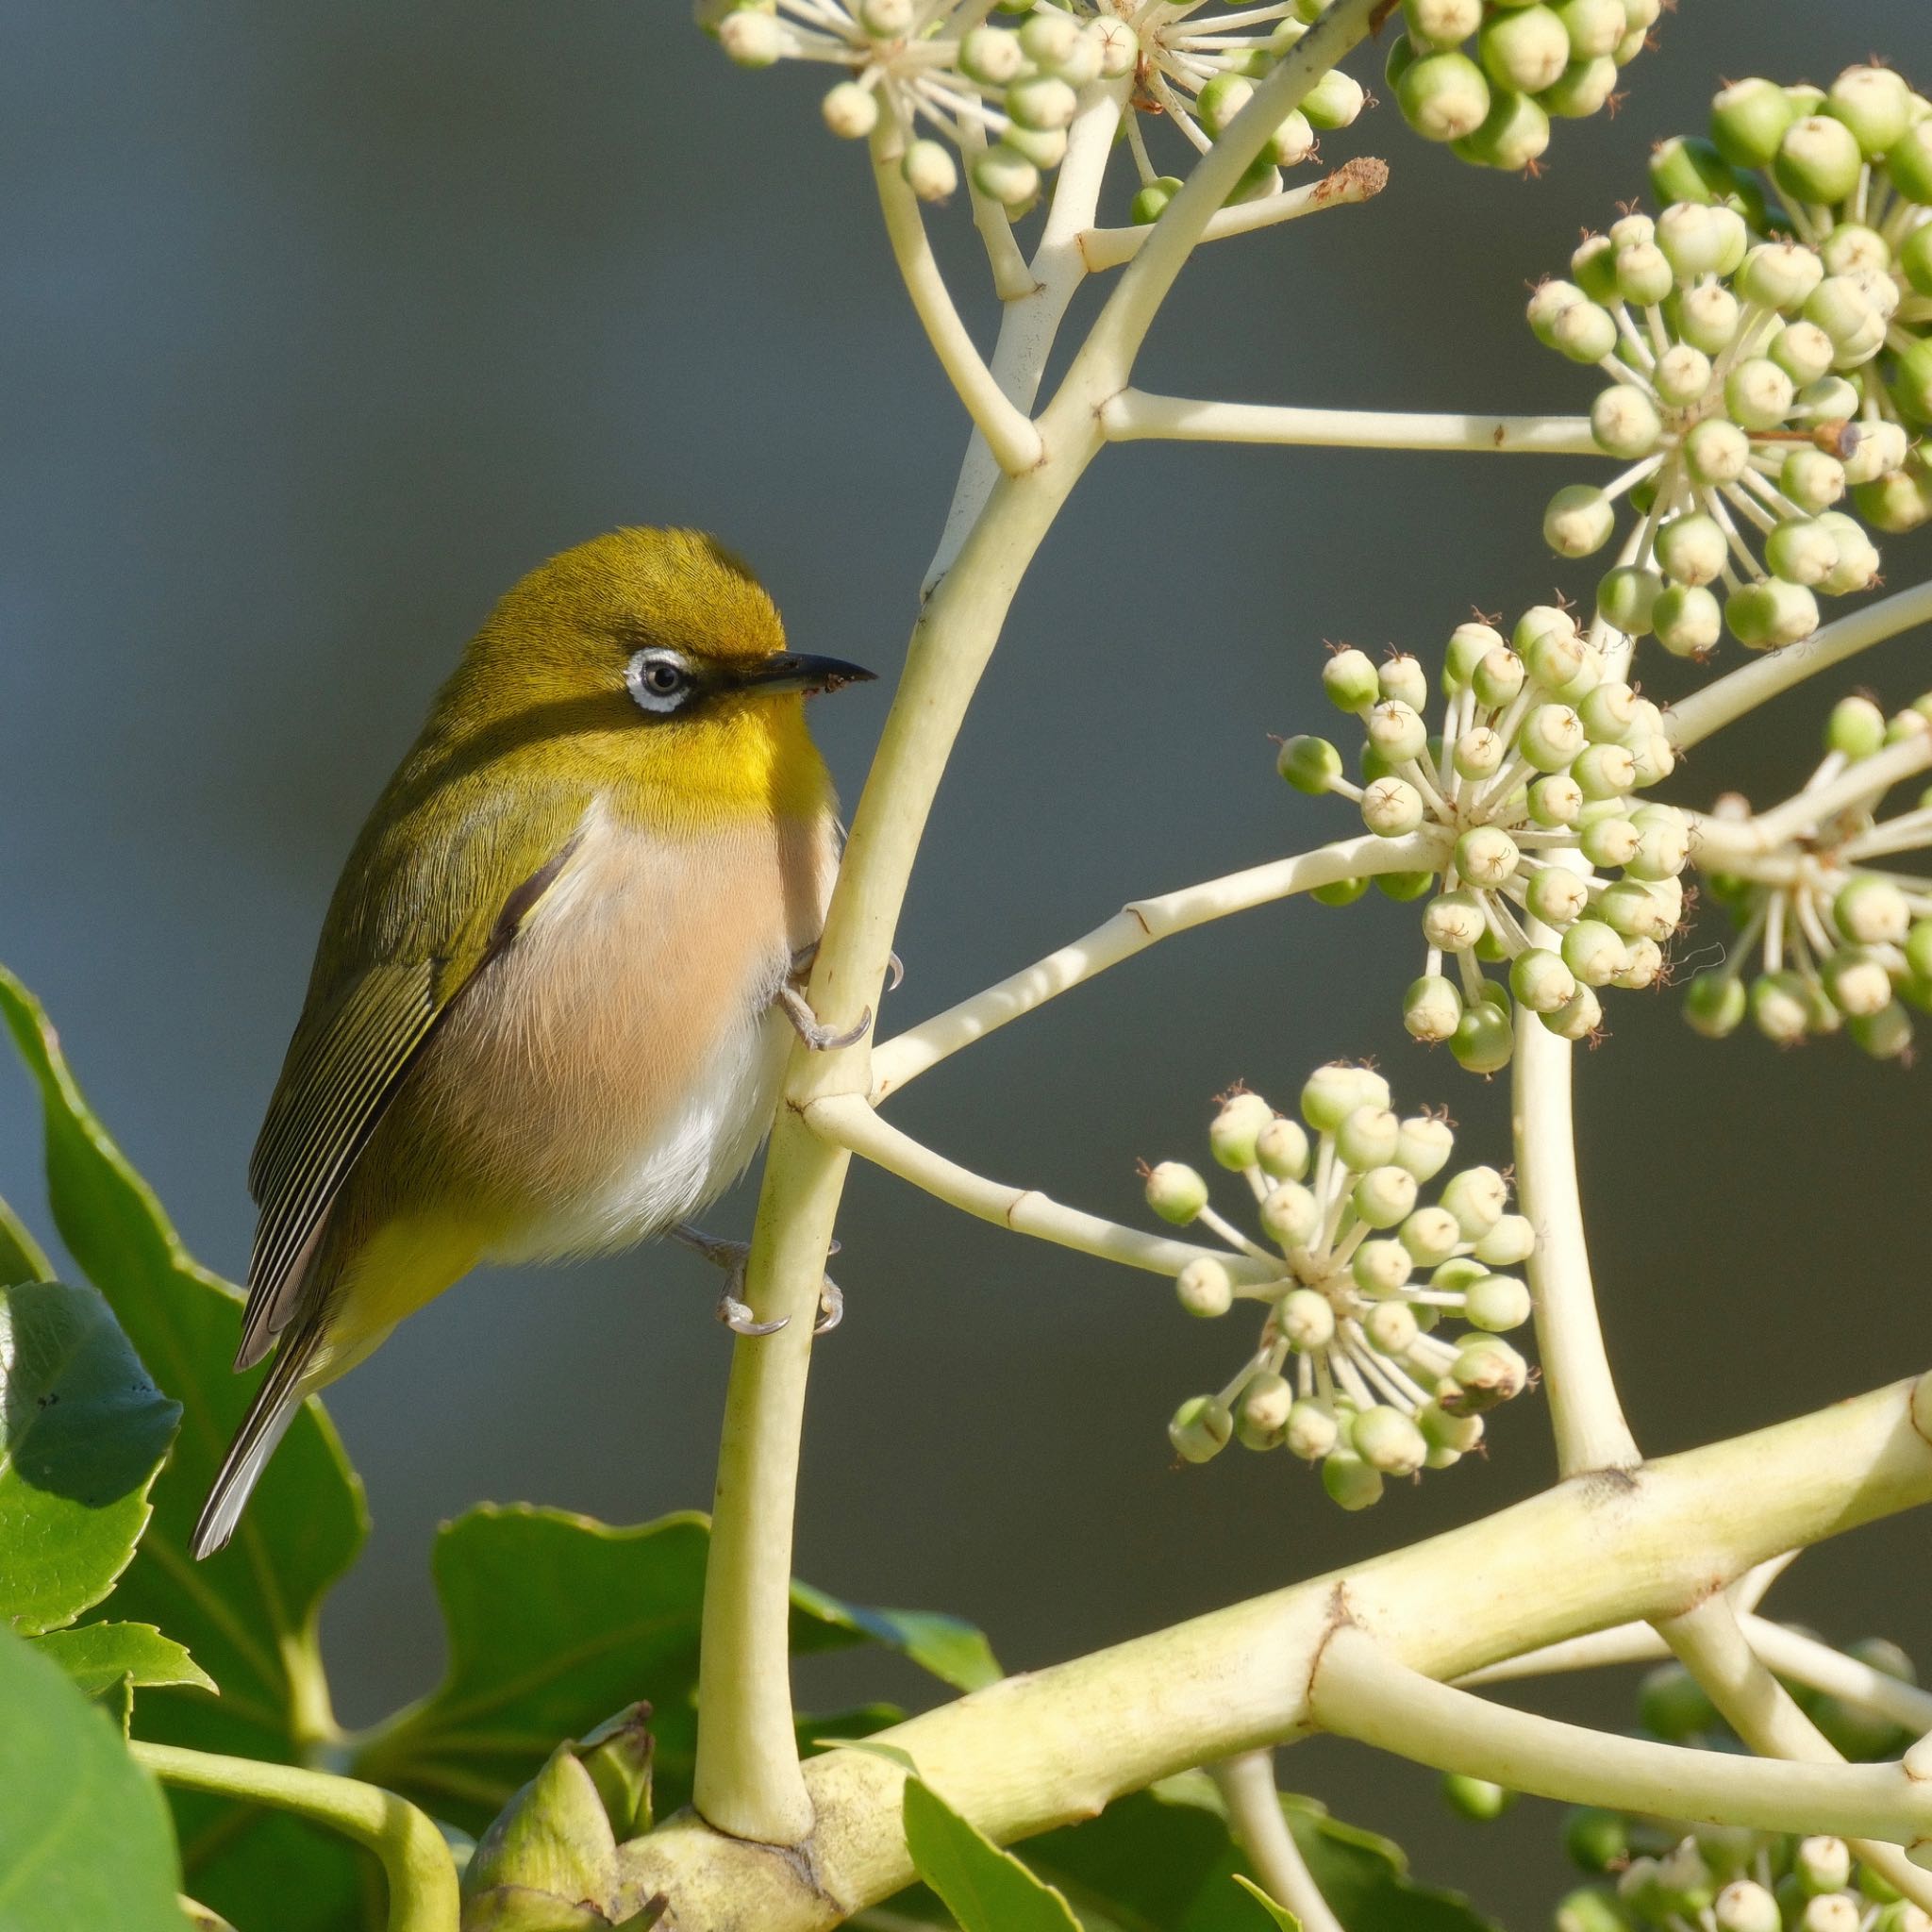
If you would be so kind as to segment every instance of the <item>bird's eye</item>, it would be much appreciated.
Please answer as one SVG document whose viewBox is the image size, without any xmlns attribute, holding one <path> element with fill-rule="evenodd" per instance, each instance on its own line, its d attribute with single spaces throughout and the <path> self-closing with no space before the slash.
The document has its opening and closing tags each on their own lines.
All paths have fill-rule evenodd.
<svg viewBox="0 0 1932 1932">
<path fill-rule="evenodd" d="M 688 698 L 694 685 L 691 670 L 678 657 L 661 650 L 637 652 L 625 668 L 625 682 L 638 708 L 653 714 L 675 711 Z"/>
</svg>

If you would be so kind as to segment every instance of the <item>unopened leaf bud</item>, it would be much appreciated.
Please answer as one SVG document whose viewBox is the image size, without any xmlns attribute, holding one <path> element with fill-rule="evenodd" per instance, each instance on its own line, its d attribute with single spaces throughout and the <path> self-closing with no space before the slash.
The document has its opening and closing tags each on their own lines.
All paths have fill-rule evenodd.
<svg viewBox="0 0 1932 1932">
<path fill-rule="evenodd" d="M 1178 1454 L 1189 1462 L 1205 1463 L 1226 1447 L 1233 1434 L 1233 1419 L 1227 1405 L 1212 1395 L 1198 1395 L 1182 1402 L 1167 1427 L 1171 1442 Z"/>
<path fill-rule="evenodd" d="M 616 1890 L 616 1841 L 599 1788 L 569 1741 L 558 1746 L 534 1778 L 518 1792 L 476 1845 L 464 1877 L 465 1893 L 483 1894 L 512 1888 L 574 1903 L 582 1900 L 601 1907 Z"/>
<path fill-rule="evenodd" d="M 1202 1318 L 1214 1318 L 1228 1313 L 1233 1302 L 1233 1283 L 1225 1265 L 1210 1257 L 1202 1257 L 1189 1263 L 1176 1276 L 1176 1291 L 1181 1307 L 1191 1315 Z"/>
<path fill-rule="evenodd" d="M 1209 1199 L 1207 1182 L 1194 1169 L 1179 1162 L 1165 1161 L 1150 1169 L 1145 1180 L 1145 1194 L 1149 1206 L 1158 1217 L 1174 1224 L 1184 1225 L 1195 1220 Z"/>
</svg>

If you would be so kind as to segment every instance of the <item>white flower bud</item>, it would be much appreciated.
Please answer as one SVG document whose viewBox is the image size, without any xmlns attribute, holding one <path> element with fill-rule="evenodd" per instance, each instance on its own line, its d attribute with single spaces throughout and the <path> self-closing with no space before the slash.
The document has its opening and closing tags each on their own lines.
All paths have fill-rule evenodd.
<svg viewBox="0 0 1932 1932">
<path fill-rule="evenodd" d="M 1453 1151 L 1454 1133 L 1445 1120 L 1427 1115 L 1409 1117 L 1402 1122 L 1393 1160 L 1415 1177 L 1419 1183 L 1427 1183 L 1443 1167 Z"/>
<path fill-rule="evenodd" d="M 1566 773 L 1541 778 L 1530 787 L 1528 798 L 1530 816 L 1536 824 L 1547 830 L 1574 826 L 1580 818 L 1584 802 L 1580 788 Z"/>
<path fill-rule="evenodd" d="M 1350 1271 L 1362 1293 L 1380 1299 L 1397 1294 L 1409 1279 L 1414 1263 L 1407 1250 L 1398 1239 L 1376 1238 L 1361 1241 L 1351 1260 Z"/>
<path fill-rule="evenodd" d="M 1410 43 L 1422 52 L 1454 48 L 1476 31 L 1482 22 L 1483 9 L 1481 0 L 1402 0 L 1405 22 Z"/>
<path fill-rule="evenodd" d="M 1374 1168 L 1362 1175 L 1352 1191 L 1351 1202 L 1357 1216 L 1370 1226 L 1377 1229 L 1394 1227 L 1405 1220 L 1416 1204 L 1417 1179 L 1404 1168 L 1389 1165 Z"/>
<path fill-rule="evenodd" d="M 1418 1265 L 1433 1268 L 1453 1256 L 1463 1238 L 1461 1228 L 1455 1216 L 1441 1206 L 1417 1208 L 1401 1225 L 1397 1238 Z"/>
<path fill-rule="evenodd" d="M 1374 663 L 1364 652 L 1350 647 L 1332 654 L 1323 667 L 1322 679 L 1324 691 L 1332 702 L 1341 710 L 1359 715 L 1374 707 L 1380 695 L 1379 676 Z"/>
<path fill-rule="evenodd" d="M 1620 798 L 1635 788 L 1636 761 L 1634 755 L 1622 743 L 1589 744 L 1574 762 L 1570 773 L 1589 801 L 1599 803 Z"/>
<path fill-rule="evenodd" d="M 1475 1243 L 1475 1258 L 1492 1268 L 1509 1268 L 1526 1261 L 1535 1253 L 1536 1238 L 1533 1225 L 1525 1215 L 1504 1214 L 1490 1231 Z"/>
<path fill-rule="evenodd" d="M 1419 660 L 1409 653 L 1395 653 L 1385 658 L 1378 670 L 1378 687 L 1383 699 L 1401 702 L 1419 711 L 1428 704 L 1429 689 L 1427 677 Z"/>
<path fill-rule="evenodd" d="M 1230 1095 L 1222 1105 L 1208 1129 L 1209 1147 L 1218 1164 L 1237 1172 L 1257 1164 L 1258 1137 L 1276 1117 L 1274 1108 L 1258 1094 L 1244 1091 Z"/>
<path fill-rule="evenodd" d="M 1750 357 L 1736 363 L 1725 379 L 1724 392 L 1727 410 L 1733 421 L 1747 430 L 1767 430 L 1782 425 L 1796 398 L 1796 387 L 1790 375 L 1769 357 Z"/>
<path fill-rule="evenodd" d="M 1480 901 L 1469 891 L 1459 891 L 1436 896 L 1423 911 L 1423 935 L 1430 946 L 1448 952 L 1464 952 L 1474 947 L 1487 931 L 1487 922 Z"/>
<path fill-rule="evenodd" d="M 1507 752 L 1507 742 L 1497 731 L 1488 725 L 1476 725 L 1457 739 L 1453 755 L 1454 769 L 1464 778 L 1477 780 L 1489 777 L 1501 768 Z"/>
<path fill-rule="evenodd" d="M 1236 1431 L 1245 1447 L 1264 1450 L 1279 1443 L 1294 1401 L 1293 1391 L 1288 1381 L 1279 1374 L 1265 1372 L 1253 1376 L 1242 1392 L 1236 1420 Z"/>
<path fill-rule="evenodd" d="M 1427 728 L 1416 709 L 1399 701 L 1388 700 L 1374 706 L 1366 722 L 1366 733 L 1370 745 L 1388 764 L 1398 765 L 1420 758 L 1427 747 Z"/>
<path fill-rule="evenodd" d="M 1286 1116 L 1276 1116 L 1256 1138 L 1256 1158 L 1263 1173 L 1277 1180 L 1299 1179 L 1307 1173 L 1310 1151 L 1307 1135 L 1299 1123 Z"/>
<path fill-rule="evenodd" d="M 1037 165 L 1005 140 L 989 147 L 974 158 L 970 167 L 974 184 L 990 199 L 1008 208 L 1021 208 L 1030 203 L 1040 191 L 1041 175 Z"/>
<path fill-rule="evenodd" d="M 1424 800 L 1417 788 L 1400 777 L 1383 777 L 1373 782 L 1364 790 L 1360 809 L 1365 827 L 1381 837 L 1401 837 L 1417 829 L 1425 816 Z"/>
<path fill-rule="evenodd" d="M 771 66 L 784 54 L 787 33 L 774 15 L 754 8 L 740 8 L 726 14 L 718 24 L 717 34 L 721 48 L 734 63 L 750 70 Z"/>
<path fill-rule="evenodd" d="M 1383 1476 L 1352 1449 L 1339 1446 L 1322 1461 L 1322 1477 L 1324 1489 L 1337 1505 L 1353 1512 L 1367 1508 L 1379 1501 L 1384 1491 Z"/>
<path fill-rule="evenodd" d="M 1692 427 L 1684 438 L 1684 457 L 1693 477 L 1700 482 L 1720 484 L 1737 481 L 1748 467 L 1752 452 L 1749 438 L 1738 425 L 1723 417 L 1708 417 Z"/>
<path fill-rule="evenodd" d="M 1482 1276 L 1465 1291 L 1465 1316 L 1472 1325 L 1486 1332 L 1502 1333 L 1521 1326 L 1532 1314 L 1532 1300 L 1525 1283 L 1513 1276 L 1494 1274 Z"/>
<path fill-rule="evenodd" d="M 1333 1133 L 1352 1110 L 1364 1106 L 1387 1108 L 1391 1097 L 1387 1082 L 1370 1068 L 1335 1061 L 1316 1069 L 1304 1083 L 1300 1098 L 1303 1119 L 1319 1132 Z"/>
<path fill-rule="evenodd" d="M 1575 978 L 1558 953 L 1535 946 L 1519 955 L 1511 965 L 1510 986 L 1521 1005 L 1538 1013 L 1554 1012 L 1567 1004 L 1576 991 Z"/>
<path fill-rule="evenodd" d="M 1879 956 L 1861 948 L 1850 948 L 1833 955 L 1823 963 L 1824 982 L 1834 1002 L 1848 1018 L 1869 1018 L 1882 1011 L 1893 999 L 1890 975 Z"/>
<path fill-rule="evenodd" d="M 1020 126 L 1039 130 L 1063 130 L 1070 125 L 1077 109 L 1077 97 L 1073 88 L 1056 76 L 1044 74 L 1021 78 L 1008 87 L 1003 100 L 1008 113 Z"/>
<path fill-rule="evenodd" d="M 1173 1224 L 1184 1225 L 1192 1222 L 1207 1204 L 1209 1193 L 1205 1179 L 1193 1169 L 1182 1163 L 1168 1161 L 1152 1168 L 1146 1175 L 1145 1192 L 1148 1205 L 1159 1217 Z"/>
<path fill-rule="evenodd" d="M 1567 928 L 1583 916 L 1589 905 L 1588 889 L 1581 876 L 1560 865 L 1545 865 L 1530 875 L 1526 888 L 1526 904 L 1531 915 L 1545 924 L 1558 929 Z"/>
<path fill-rule="evenodd" d="M 1036 65 L 1048 70 L 1057 70 L 1074 54 L 1081 40 L 1081 24 L 1071 13 L 1052 9 L 1027 14 L 1017 35 L 1024 52 Z"/>
<path fill-rule="evenodd" d="M 1591 422 L 1593 439 L 1606 453 L 1628 460 L 1647 454 L 1656 447 L 1662 432 L 1662 422 L 1650 397 L 1631 384 L 1617 383 L 1598 393 L 1591 406 Z"/>
<path fill-rule="evenodd" d="M 1594 364 L 1612 353 L 1617 345 L 1616 323 L 1608 310 L 1579 296 L 1577 300 L 1557 312 L 1549 325 L 1550 343 L 1574 361 Z"/>
<path fill-rule="evenodd" d="M 1311 1398 L 1295 1402 L 1290 1412 L 1284 1434 L 1285 1444 L 1291 1454 L 1307 1461 L 1319 1460 L 1332 1451 L 1339 1438 L 1339 1426 L 1333 1412 L 1324 1405 Z"/>
<path fill-rule="evenodd" d="M 1580 920 L 1563 938 L 1562 948 L 1563 959 L 1580 983 L 1593 988 L 1609 984 L 1627 962 L 1627 943 L 1622 935 L 1601 920 Z"/>
<path fill-rule="evenodd" d="M 1295 1180 L 1285 1180 L 1277 1184 L 1261 1201 L 1257 1212 L 1262 1228 L 1284 1248 L 1305 1247 L 1315 1237 L 1321 1225 L 1321 1209 L 1309 1189 Z"/>
<path fill-rule="evenodd" d="M 1227 1407 L 1217 1398 L 1206 1395 L 1190 1398 L 1176 1410 L 1167 1428 L 1175 1451 L 1189 1462 L 1207 1462 L 1226 1446 L 1233 1434 L 1233 1420 Z"/>
<path fill-rule="evenodd" d="M 1420 1332 L 1415 1314 L 1407 1305 L 1398 1300 L 1380 1302 L 1361 1318 L 1363 1330 L 1372 1346 L 1380 1354 L 1395 1357 L 1402 1357 L 1413 1347 Z"/>
<path fill-rule="evenodd" d="M 1357 1415 L 1350 1433 L 1356 1451 L 1367 1464 L 1384 1475 L 1407 1476 L 1422 1469 L 1428 1447 L 1416 1424 L 1400 1411 L 1387 1405 L 1377 1405 Z"/>
<path fill-rule="evenodd" d="M 1863 945 L 1902 944 L 1911 924 L 1911 911 L 1903 891 L 1889 881 L 1867 874 L 1855 876 L 1839 891 L 1833 904 L 1833 915 L 1840 931 L 1853 943 Z"/>
<path fill-rule="evenodd" d="M 1799 308 L 1818 286 L 1825 271 L 1815 251 L 1791 240 L 1761 242 L 1748 252 L 1738 276 L 1739 291 L 1750 301 L 1786 313 Z"/>
<path fill-rule="evenodd" d="M 1336 1153 L 1345 1167 L 1357 1174 L 1384 1165 L 1393 1158 L 1401 1129 L 1397 1116 L 1386 1107 L 1365 1106 L 1354 1109 L 1335 1129 Z"/>
<path fill-rule="evenodd" d="M 1204 1257 L 1188 1264 L 1176 1277 L 1176 1291 L 1181 1307 L 1191 1315 L 1202 1318 L 1213 1318 L 1228 1313 L 1233 1302 L 1233 1282 L 1225 1267 L 1218 1260 Z"/>
<path fill-rule="evenodd" d="M 970 78 L 986 85 L 1003 89 L 1018 79 L 1026 62 L 1018 34 L 987 25 L 973 28 L 960 42 L 959 68 Z"/>
<path fill-rule="evenodd" d="M 1277 1331 L 1298 1353 L 1311 1353 L 1326 1347 L 1334 1339 L 1336 1324 L 1334 1310 L 1325 1297 L 1315 1290 L 1298 1289 L 1288 1294 L 1278 1306 L 1274 1319 Z"/>
<path fill-rule="evenodd" d="M 1587 745 L 1587 735 L 1578 714 L 1566 705 L 1547 704 L 1535 708 L 1525 716 L 1518 735 L 1517 747 L 1532 766 L 1546 774 L 1566 769 Z"/>
<path fill-rule="evenodd" d="M 1542 1024 L 1560 1038 L 1574 1041 L 1589 1038 L 1596 1032 L 1602 1024 L 1602 1008 L 1593 989 L 1579 985 L 1571 1001 L 1555 1012 L 1541 1016 Z"/>
<path fill-rule="evenodd" d="M 1813 323 L 1800 320 L 1788 325 L 1769 344 L 1767 354 L 1800 387 L 1818 381 L 1832 371 L 1837 351 L 1829 336 Z"/>
<path fill-rule="evenodd" d="M 1100 59 L 1099 72 L 1103 78 L 1121 79 L 1133 72 L 1140 57 L 1140 39 L 1135 29 L 1124 21 L 1117 19 L 1101 19 L 1092 30 L 1098 44 Z"/>
<path fill-rule="evenodd" d="M 1714 1901 L 1712 1910 L 1716 1932 L 1781 1932 L 1782 1919 L 1775 1898 L 1769 1890 L 1750 1879 L 1740 1878 L 1726 1885 Z"/>
<path fill-rule="evenodd" d="M 1522 1392 L 1527 1382 L 1527 1366 L 1513 1347 L 1492 1336 L 1473 1337 L 1462 1345 L 1450 1375 L 1462 1392 L 1455 1412 L 1478 1413 Z"/>
<path fill-rule="evenodd" d="M 1719 577 L 1727 559 L 1727 543 L 1724 530 L 1711 516 L 1699 511 L 1680 515 L 1660 526 L 1656 539 L 1656 557 L 1660 567 L 1674 582 L 1694 587 L 1707 584 Z"/>
<path fill-rule="evenodd" d="M 1520 851 L 1512 839 L 1497 825 L 1483 824 L 1472 827 L 1460 835 L 1456 845 L 1456 863 L 1460 874 L 1478 890 L 1493 890 L 1504 885 L 1514 876 L 1520 862 Z"/>
<path fill-rule="evenodd" d="M 1837 548 L 1839 562 L 1818 588 L 1830 595 L 1845 595 L 1870 587 L 1876 579 L 1882 563 L 1879 552 L 1857 520 L 1839 512 L 1823 512 L 1817 521 L 1829 532 Z"/>
<path fill-rule="evenodd" d="M 1730 346 L 1737 334 L 1740 313 L 1737 299 L 1720 283 L 1705 283 L 1683 292 L 1679 302 L 1678 324 L 1680 337 L 1707 355 L 1715 356 Z"/>
<path fill-rule="evenodd" d="M 1676 341 L 1658 357 L 1652 377 L 1663 401 L 1669 406 L 1684 407 L 1703 397 L 1709 387 L 1713 373 L 1710 358 L 1690 344 Z"/>
<path fill-rule="evenodd" d="M 1479 1166 L 1458 1172 L 1444 1187 L 1441 1206 L 1455 1217 L 1465 1240 L 1478 1241 L 1492 1229 L 1507 1207 L 1507 1187 L 1500 1174 L 1489 1166 Z"/>
<path fill-rule="evenodd" d="M 908 144 L 902 164 L 902 175 L 919 199 L 929 202 L 941 201 L 950 196 L 958 186 L 958 168 L 949 150 L 937 141 L 923 139 Z"/>
<path fill-rule="evenodd" d="M 1784 458 L 1779 476 L 1779 489 L 1802 510 L 1817 513 L 1841 498 L 1849 480 L 1846 464 L 1821 449 L 1802 446 L 1792 449 Z M 1854 460 L 1865 456 L 1867 448 L 1877 440 L 1867 433 L 1861 434 Z"/>
</svg>

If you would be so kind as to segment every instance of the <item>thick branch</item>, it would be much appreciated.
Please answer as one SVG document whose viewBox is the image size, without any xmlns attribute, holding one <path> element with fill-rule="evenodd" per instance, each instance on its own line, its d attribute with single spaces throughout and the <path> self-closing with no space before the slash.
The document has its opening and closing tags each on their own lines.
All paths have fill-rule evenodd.
<svg viewBox="0 0 1932 1932">
<path fill-rule="evenodd" d="M 1116 441 L 1153 439 L 1406 450 L 1600 455 L 1587 418 L 1523 417 L 1299 408 L 1208 401 L 1152 394 L 1129 388 L 1113 396 L 1102 408 L 1101 421 L 1108 438 Z"/>
<path fill-rule="evenodd" d="M 360 1843 L 381 1861 L 388 1884 L 388 1932 L 458 1932 L 459 1908 L 457 1873 L 444 1838 L 427 1816 L 396 1795 L 356 1780 L 277 1763 L 205 1753 L 134 1740 L 128 1746 L 135 1757 L 166 1784 L 291 1812 Z"/>
<path fill-rule="evenodd" d="M 1192 1260 L 1209 1256 L 1223 1262 L 1237 1280 L 1257 1283 L 1285 1278 L 1286 1264 L 1199 1246 L 1123 1225 L 1063 1205 L 1038 1191 L 993 1181 L 952 1161 L 881 1119 L 865 1100 L 857 1095 L 829 1095 L 809 1103 L 804 1112 L 808 1125 L 835 1144 L 857 1154 L 967 1213 L 1014 1231 L 1149 1272 L 1174 1275 Z"/>
<path fill-rule="evenodd" d="M 1692 746 L 1775 695 L 1879 642 L 1932 620 L 1932 580 L 1884 598 L 1822 627 L 1807 640 L 1756 658 L 1672 706 L 1664 718 L 1670 741 L 1680 749 Z"/>
<path fill-rule="evenodd" d="M 1377 194 L 1388 184 L 1388 164 L 1371 157 L 1356 157 L 1320 181 L 1220 209 L 1211 216 L 1200 238 L 1204 243 L 1255 232 L 1326 208 L 1358 204 Z M 1090 272 L 1105 271 L 1132 259 L 1152 231 L 1152 224 L 1127 226 L 1087 228 L 1076 242 L 1085 265 Z"/>
<path fill-rule="evenodd" d="M 885 1733 L 959 1809 L 1002 1842 L 1091 1814 L 1114 1797 L 1179 1770 L 1305 1735 L 1314 1722 L 1307 1699 L 1310 1672 L 1339 1621 L 1353 1620 L 1411 1671 L 1452 1679 L 1524 1652 L 1625 1621 L 1676 1615 L 1758 1562 L 1932 1498 L 1932 1446 L 1913 1424 L 1907 1382 L 1757 1433 L 1628 1471 L 1583 1476 L 1494 1516 L 1341 1574 L 1304 1583 L 1067 1664 L 1006 1681 Z M 899 1817 L 900 1771 L 872 1754 L 839 1750 L 805 1766 L 818 1824 L 808 1842 L 789 1853 L 727 1839 L 686 1814 L 625 1853 L 640 1884 L 670 1893 L 679 1932 L 823 1932 L 911 1878 Z"/>
<path fill-rule="evenodd" d="M 1877 1838 L 1902 1845 L 1924 1841 L 1932 1832 L 1932 1787 L 1911 1779 L 1898 1763 L 1851 1766 L 1770 1760 L 1620 1737 L 1494 1704 L 1411 1671 L 1363 1628 L 1351 1624 L 1336 1629 L 1318 1659 L 1311 1686 L 1311 1712 L 1325 1728 L 1418 1761 L 1550 1798 L 1622 1810 L 1775 1831 Z"/>
<path fill-rule="evenodd" d="M 904 1086 L 946 1057 L 1165 938 L 1204 924 L 1347 878 L 1435 869 L 1445 856 L 1446 833 L 1429 827 L 1398 840 L 1364 835 L 1130 904 L 1106 923 L 1024 969 L 883 1043 L 873 1055 L 874 1102 Z"/>
</svg>

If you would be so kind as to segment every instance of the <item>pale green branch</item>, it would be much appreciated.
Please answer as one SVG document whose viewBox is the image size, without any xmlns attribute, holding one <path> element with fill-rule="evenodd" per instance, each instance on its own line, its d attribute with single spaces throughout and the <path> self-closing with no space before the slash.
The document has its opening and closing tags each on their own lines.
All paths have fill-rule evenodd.
<svg viewBox="0 0 1932 1932">
<path fill-rule="evenodd" d="M 1273 1750 L 1263 1749 L 1211 1765 L 1210 1772 L 1225 1804 L 1233 1835 L 1245 1852 L 1265 1891 L 1300 1919 L 1304 1932 L 1345 1932 L 1312 1876 L 1283 1815 L 1276 1783 Z"/>
<path fill-rule="evenodd" d="M 1198 400 L 1148 393 L 1129 387 L 1110 398 L 1102 408 L 1101 422 L 1109 441 L 1154 439 L 1393 450 L 1601 455 L 1585 418 L 1536 416 L 1522 417 L 1303 408 Z"/>
</svg>

